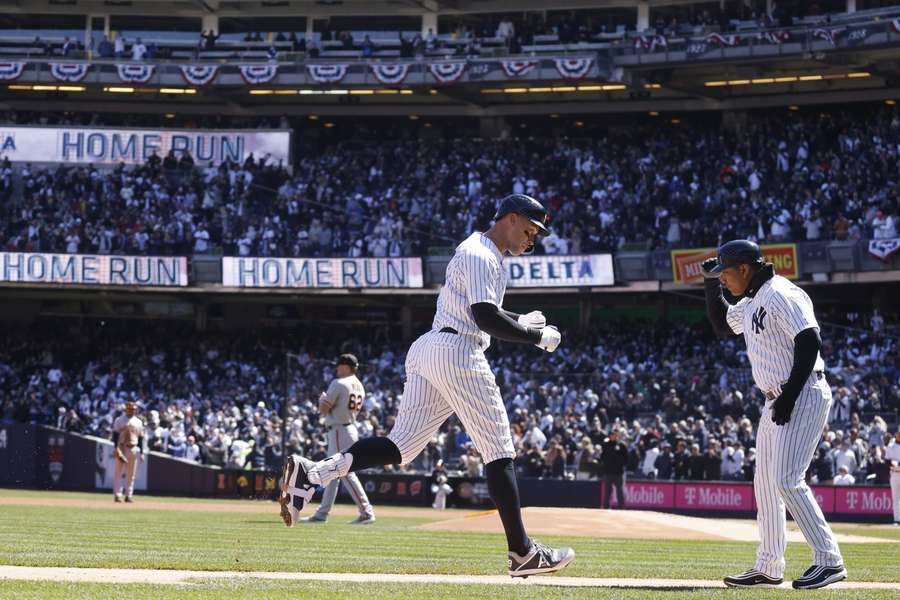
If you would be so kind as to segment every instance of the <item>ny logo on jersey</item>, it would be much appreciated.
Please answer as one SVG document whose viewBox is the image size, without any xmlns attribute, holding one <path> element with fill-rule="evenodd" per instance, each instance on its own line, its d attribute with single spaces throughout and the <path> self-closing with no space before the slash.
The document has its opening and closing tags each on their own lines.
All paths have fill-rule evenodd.
<svg viewBox="0 0 900 600">
<path fill-rule="evenodd" d="M 755 312 L 752 317 L 752 327 L 755 334 L 759 334 L 765 330 L 764 320 L 767 314 L 765 308 L 761 306 Z"/>
</svg>

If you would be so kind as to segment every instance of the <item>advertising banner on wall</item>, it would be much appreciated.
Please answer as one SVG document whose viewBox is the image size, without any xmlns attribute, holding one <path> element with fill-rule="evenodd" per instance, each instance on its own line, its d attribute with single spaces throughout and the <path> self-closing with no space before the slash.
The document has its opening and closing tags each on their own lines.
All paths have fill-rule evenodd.
<svg viewBox="0 0 900 600">
<path fill-rule="evenodd" d="M 183 287 L 188 285 L 187 257 L 123 256 L 3 252 L 0 255 L 0 282 L 23 283 L 84 284 L 109 285 L 169 286 Z"/>
<path fill-rule="evenodd" d="M 700 266 L 705 259 L 717 256 L 717 248 L 700 248 L 696 249 L 680 249 L 671 251 L 671 259 L 674 283 L 689 283 L 701 281 L 702 277 Z M 773 244 L 760 246 L 765 261 L 773 263 L 776 273 L 790 279 L 795 279 L 799 277 L 799 271 L 796 244 Z"/>
<path fill-rule="evenodd" d="M 384 288 L 423 288 L 422 258 L 269 258 L 247 257 L 224 257 L 222 261 L 223 285 L 231 287 L 254 288 L 324 288 L 329 289 Z"/>
<path fill-rule="evenodd" d="M 512 288 L 573 287 L 584 286 L 614 286 L 613 262 L 611 253 L 598 255 L 535 255 L 504 258 L 503 264 L 507 270 L 507 287 Z"/>
<path fill-rule="evenodd" d="M 286 130 L 194 130 L 116 128 L 4 126 L 0 124 L 0 154 L 15 162 L 43 162 L 105 165 L 124 164 L 141 164 L 155 153 L 162 159 L 171 149 L 180 157 L 183 151 L 189 152 L 196 164 L 219 163 L 229 160 L 241 163 L 252 153 L 256 159 L 268 157 L 266 162 L 290 166 L 291 132 Z"/>
</svg>

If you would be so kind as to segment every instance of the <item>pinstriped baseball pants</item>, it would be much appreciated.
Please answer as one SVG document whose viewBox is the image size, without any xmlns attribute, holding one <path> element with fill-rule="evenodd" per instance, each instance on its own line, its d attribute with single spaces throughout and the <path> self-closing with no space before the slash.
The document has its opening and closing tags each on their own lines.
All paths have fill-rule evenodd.
<svg viewBox="0 0 900 600">
<path fill-rule="evenodd" d="M 821 438 L 832 401 L 831 390 L 824 378 L 815 384 L 804 387 L 795 405 L 790 421 L 783 426 L 776 425 L 771 418 L 771 401 L 767 402 L 760 419 L 757 441 L 756 473 L 754 483 L 760 541 L 757 554 L 756 569 L 772 577 L 782 578 L 785 570 L 786 530 L 786 507 L 790 512 L 813 551 L 813 565 L 840 566 L 843 561 L 836 539 L 804 477 Z"/>
<path fill-rule="evenodd" d="M 427 444 L 450 414 L 455 413 L 463 424 L 485 464 L 503 458 L 515 458 L 508 417 L 494 375 L 482 351 L 471 336 L 431 331 L 418 338 L 409 349 L 406 361 L 407 378 L 395 425 L 388 436 L 399 449 L 404 465 L 414 459 Z"/>
<path fill-rule="evenodd" d="M 321 502 L 315 514 L 316 517 L 326 519 L 336 499 L 339 484 L 342 480 L 345 488 L 353 499 L 359 510 L 360 515 L 367 516 L 373 516 L 374 512 L 362 485 L 355 473 L 351 472 L 344 477 L 331 481 L 325 488 Z M 354 424 L 333 426 L 327 431 L 328 449 L 328 455 L 331 456 L 339 452 L 345 451 L 357 441 L 359 436 L 357 428 Z"/>
</svg>

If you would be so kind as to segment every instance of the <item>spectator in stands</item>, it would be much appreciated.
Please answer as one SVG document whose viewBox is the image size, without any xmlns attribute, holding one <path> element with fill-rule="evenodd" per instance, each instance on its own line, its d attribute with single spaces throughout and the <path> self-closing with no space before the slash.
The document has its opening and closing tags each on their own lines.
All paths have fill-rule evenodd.
<svg viewBox="0 0 900 600">
<path fill-rule="evenodd" d="M 115 49 L 113 45 L 109 40 L 108 36 L 104 35 L 97 47 L 97 52 L 100 58 L 106 59 L 111 58 L 115 56 Z"/>
<path fill-rule="evenodd" d="M 375 47 L 368 35 L 365 35 L 364 39 L 361 46 L 361 58 L 369 58 L 373 57 L 375 51 Z"/>
<path fill-rule="evenodd" d="M 30 54 L 44 55 L 48 53 L 49 46 L 46 42 L 36 35 L 31 45 L 31 50 Z"/>
<path fill-rule="evenodd" d="M 215 50 L 216 41 L 221 36 L 212 30 L 202 32 L 201 38 L 204 50 L 210 51 Z"/>
<path fill-rule="evenodd" d="M 137 37 L 135 42 L 132 45 L 131 50 L 132 60 L 137 61 L 145 60 L 144 59 L 147 53 L 147 47 L 142 41 L 140 37 Z"/>
<path fill-rule="evenodd" d="M 736 440 L 729 439 L 725 441 L 725 448 L 721 456 L 721 478 L 724 480 L 743 480 L 743 470 L 745 455 L 742 445 Z"/>
<path fill-rule="evenodd" d="M 847 466 L 841 466 L 838 470 L 838 475 L 833 479 L 833 484 L 839 486 L 847 486 L 854 485 L 856 481 L 854 476 L 850 474 Z"/>
<path fill-rule="evenodd" d="M 76 47 L 76 43 L 67 36 L 65 36 L 63 43 L 61 47 L 60 52 L 62 56 L 68 57 Z"/>
<path fill-rule="evenodd" d="M 125 58 L 126 54 L 126 38 L 121 34 L 116 36 L 114 42 L 115 58 Z"/>
</svg>

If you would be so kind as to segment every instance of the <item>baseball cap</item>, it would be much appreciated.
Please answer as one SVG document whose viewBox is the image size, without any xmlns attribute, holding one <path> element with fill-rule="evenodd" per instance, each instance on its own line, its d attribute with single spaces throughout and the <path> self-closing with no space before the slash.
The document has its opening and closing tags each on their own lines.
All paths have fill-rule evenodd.
<svg viewBox="0 0 900 600">
<path fill-rule="evenodd" d="M 350 353 L 346 353 L 340 355 L 336 363 L 338 365 L 344 364 L 350 367 L 354 370 L 358 368 L 358 360 L 356 356 Z"/>
</svg>

